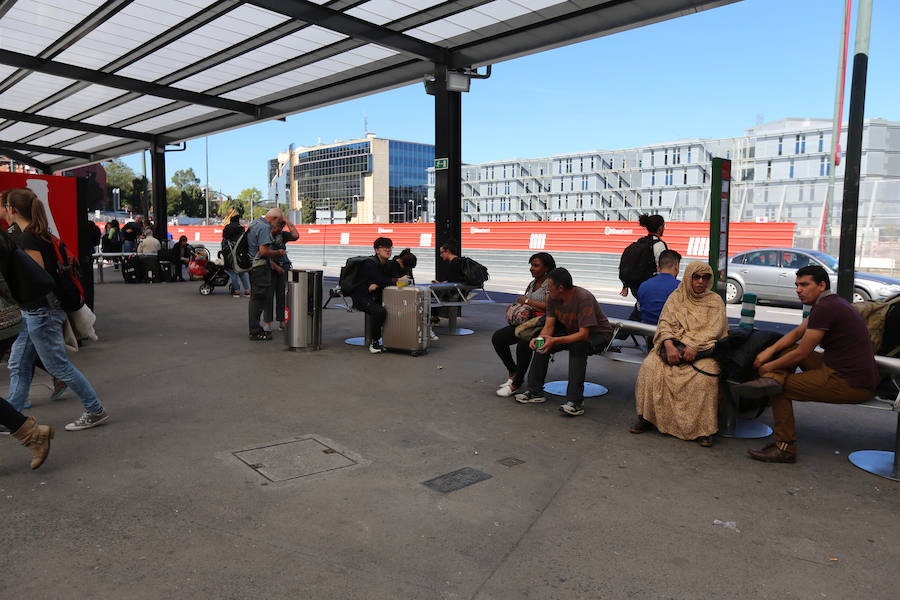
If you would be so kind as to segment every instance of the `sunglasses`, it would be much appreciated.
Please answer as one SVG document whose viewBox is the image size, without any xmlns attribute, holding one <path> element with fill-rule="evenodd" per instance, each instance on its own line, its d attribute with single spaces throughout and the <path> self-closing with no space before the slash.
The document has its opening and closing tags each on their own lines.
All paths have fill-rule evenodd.
<svg viewBox="0 0 900 600">
<path fill-rule="evenodd" d="M 693 280 L 701 280 L 708 281 L 712 278 L 712 274 L 708 273 L 704 274 L 699 274 L 695 273 L 691 275 L 691 276 Z"/>
</svg>

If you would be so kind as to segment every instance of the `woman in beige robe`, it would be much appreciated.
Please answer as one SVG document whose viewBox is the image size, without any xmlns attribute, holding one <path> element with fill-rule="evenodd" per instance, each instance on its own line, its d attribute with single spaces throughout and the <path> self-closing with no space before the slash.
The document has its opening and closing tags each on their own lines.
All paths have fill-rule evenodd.
<svg viewBox="0 0 900 600">
<path fill-rule="evenodd" d="M 687 440 L 698 440 L 703 447 L 712 445 L 712 435 L 717 432 L 718 378 L 698 372 L 695 368 L 714 375 L 719 373 L 718 365 L 713 358 L 697 358 L 697 353 L 712 349 L 716 341 L 727 335 L 727 319 L 723 299 L 710 290 L 712 283 L 712 269 L 707 263 L 693 262 L 687 266 L 682 281 L 666 302 L 662 310 L 654 339 L 654 348 L 642 363 L 636 385 L 636 407 L 639 419 L 629 430 L 633 433 L 641 433 L 656 427 L 659 431 Z M 686 346 L 680 354 L 672 340 L 681 341 Z M 661 358 L 659 346 L 665 347 L 666 359 Z"/>
</svg>

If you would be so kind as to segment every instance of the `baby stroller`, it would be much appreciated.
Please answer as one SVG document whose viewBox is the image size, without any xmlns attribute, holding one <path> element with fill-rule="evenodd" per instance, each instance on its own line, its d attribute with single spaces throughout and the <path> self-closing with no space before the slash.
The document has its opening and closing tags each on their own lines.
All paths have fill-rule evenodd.
<svg viewBox="0 0 900 600">
<path fill-rule="evenodd" d="M 215 261 L 211 261 L 201 256 L 196 256 L 190 261 L 189 270 L 192 275 L 202 276 L 203 280 L 199 288 L 200 295 L 208 295 L 212 293 L 215 287 L 227 285 L 230 293 L 233 291 L 230 277 L 223 262 Z"/>
</svg>

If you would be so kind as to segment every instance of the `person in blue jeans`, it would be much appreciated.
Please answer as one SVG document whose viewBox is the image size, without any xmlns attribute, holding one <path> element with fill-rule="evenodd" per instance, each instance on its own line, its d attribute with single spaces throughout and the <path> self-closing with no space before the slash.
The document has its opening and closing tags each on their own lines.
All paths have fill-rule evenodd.
<svg viewBox="0 0 900 600">
<path fill-rule="evenodd" d="M 245 231 L 244 227 L 240 224 L 240 214 L 235 214 L 230 217 L 229 223 L 223 229 L 223 238 L 222 245 L 223 249 L 228 248 L 233 248 Z M 250 297 L 250 286 L 248 273 L 245 270 L 239 273 L 231 269 L 226 269 L 231 279 L 232 293 L 232 297 L 239 298 L 241 294 L 241 285 L 243 288 L 245 296 Z M 227 267 L 232 264 L 231 249 L 225 255 Z"/>
<path fill-rule="evenodd" d="M 109 418 L 92 386 L 80 371 L 68 360 L 62 336 L 63 325 L 67 318 L 66 312 L 62 310 L 55 293 L 51 293 L 22 305 L 23 327 L 11 349 L 8 364 L 10 372 L 10 384 L 8 401 L 16 411 L 21 410 L 27 400 L 32 380 L 32 368 L 38 356 L 50 374 L 64 381 L 79 398 L 85 411 L 79 418 L 64 427 L 69 431 L 77 431 L 98 426 L 107 422 Z M 43 205 L 31 190 L 24 188 L 10 191 L 7 196 L 10 217 L 23 229 L 18 244 L 27 254 L 52 275 L 58 288 L 56 252 L 54 248 Z"/>
</svg>

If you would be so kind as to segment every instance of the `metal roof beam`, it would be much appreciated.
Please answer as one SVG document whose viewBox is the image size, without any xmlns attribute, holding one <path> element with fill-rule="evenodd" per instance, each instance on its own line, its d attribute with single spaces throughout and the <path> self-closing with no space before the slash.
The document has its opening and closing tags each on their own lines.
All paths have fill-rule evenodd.
<svg viewBox="0 0 900 600">
<path fill-rule="evenodd" d="M 245 103 L 132 78 L 39 58 L 0 48 L 0 64 L 4 64 L 69 79 L 88 82 L 95 84 L 194 104 L 246 114 L 258 118 L 277 116 L 265 106 Z"/>
<path fill-rule="evenodd" d="M 88 153 L 52 147 L 27 144 L 3 140 L 0 140 L 0 149 L 5 149 L 20 150 L 28 152 L 41 153 L 91 160 L 93 155 Z"/>
<path fill-rule="evenodd" d="M 67 30 L 64 34 L 37 55 L 40 58 L 50 59 L 58 55 L 87 35 L 108 19 L 130 4 L 134 0 L 109 0 L 72 28 Z M 0 83 L 0 93 L 12 88 L 15 84 L 24 79 L 30 73 L 26 70 L 18 70 L 12 74 Z"/>
<path fill-rule="evenodd" d="M 151 134 L 147 133 L 114 127 L 104 126 L 82 122 L 63 119 L 0 108 L 0 119 L 6 119 L 19 122 L 27 122 L 47 126 L 74 130 L 138 140 L 149 142 L 152 138 Z"/>
<path fill-rule="evenodd" d="M 0 151 L 5 156 L 13 161 L 33 167 L 47 174 L 52 173 L 52 168 L 48 165 L 28 156 L 4 147 L 2 142 L 0 142 Z"/>
<path fill-rule="evenodd" d="M 440 46 L 426 42 L 399 32 L 305 0 L 246 0 L 246 4 L 251 4 L 304 22 L 347 35 L 352 38 L 386 47 L 417 58 L 433 62 L 442 63 L 447 60 L 447 50 Z"/>
</svg>

